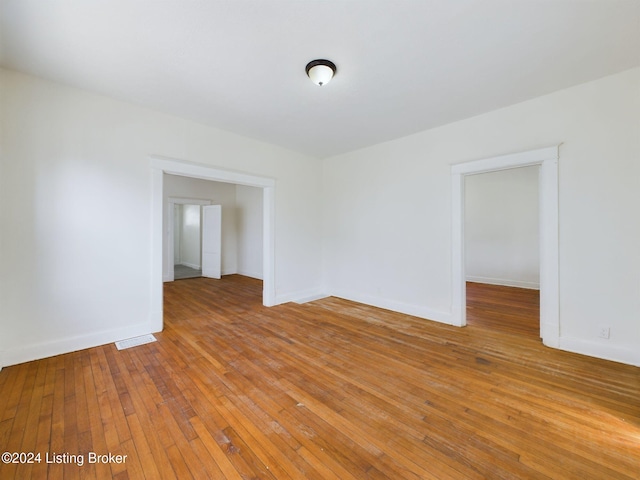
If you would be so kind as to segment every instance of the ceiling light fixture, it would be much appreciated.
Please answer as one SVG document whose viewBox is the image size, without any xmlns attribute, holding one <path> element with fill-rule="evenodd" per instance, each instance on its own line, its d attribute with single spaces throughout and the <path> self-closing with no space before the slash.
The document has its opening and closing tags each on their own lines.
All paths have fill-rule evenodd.
<svg viewBox="0 0 640 480">
<path fill-rule="evenodd" d="M 334 63 L 328 60 L 318 59 L 319 60 L 314 60 L 308 63 L 306 67 L 306 72 L 310 79 L 316 84 L 320 86 L 326 85 L 332 79 L 336 72 L 336 67 Z"/>
</svg>

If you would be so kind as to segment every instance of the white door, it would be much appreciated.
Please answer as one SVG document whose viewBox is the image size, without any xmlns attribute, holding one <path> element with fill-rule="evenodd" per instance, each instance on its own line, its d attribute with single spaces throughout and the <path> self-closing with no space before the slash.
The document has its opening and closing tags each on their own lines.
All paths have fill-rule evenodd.
<svg viewBox="0 0 640 480">
<path fill-rule="evenodd" d="M 209 205 L 202 207 L 203 211 L 202 220 L 202 276 L 205 277 L 219 279 L 221 278 L 221 205 Z"/>
</svg>

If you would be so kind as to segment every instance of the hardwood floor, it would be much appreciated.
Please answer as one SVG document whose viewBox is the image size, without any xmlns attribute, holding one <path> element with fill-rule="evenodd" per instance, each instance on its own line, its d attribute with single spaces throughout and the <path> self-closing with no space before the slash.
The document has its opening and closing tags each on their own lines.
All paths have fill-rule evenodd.
<svg viewBox="0 0 640 480">
<path fill-rule="evenodd" d="M 546 348 L 534 337 L 480 324 L 459 329 L 330 297 L 304 305 L 288 304 L 265 309 L 260 303 L 261 281 L 231 275 L 220 280 L 200 278 L 165 285 L 165 327 L 157 342 L 120 351 L 109 345 L 6 368 L 0 372 L 0 451 L 41 453 L 42 464 L 0 464 L 0 478 L 235 479 L 481 479 L 640 479 L 640 368 L 623 365 Z M 86 463 L 46 464 L 43 457 L 54 453 L 82 456 Z M 88 463 L 88 453 L 127 455 L 124 463 Z M 510 307 L 496 306 L 494 315 L 509 315 Z"/>
<path fill-rule="evenodd" d="M 539 291 L 535 290 L 494 285 L 471 282 L 467 282 L 466 292 L 467 298 L 467 325 L 482 327 L 507 333 L 511 333 L 536 339 L 540 338 L 540 326 Z"/>
</svg>

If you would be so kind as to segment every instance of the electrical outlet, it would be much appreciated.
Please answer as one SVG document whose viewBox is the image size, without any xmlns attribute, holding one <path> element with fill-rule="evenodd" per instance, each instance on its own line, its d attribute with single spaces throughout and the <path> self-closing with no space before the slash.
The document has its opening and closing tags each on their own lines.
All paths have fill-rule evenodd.
<svg viewBox="0 0 640 480">
<path fill-rule="evenodd" d="M 600 325 L 599 328 L 598 336 L 599 338 L 608 339 L 610 338 L 610 327 L 605 325 Z"/>
</svg>

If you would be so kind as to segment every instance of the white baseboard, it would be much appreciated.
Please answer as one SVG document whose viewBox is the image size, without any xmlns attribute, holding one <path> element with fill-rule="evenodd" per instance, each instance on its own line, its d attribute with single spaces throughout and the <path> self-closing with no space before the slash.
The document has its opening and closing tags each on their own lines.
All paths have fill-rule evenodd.
<svg viewBox="0 0 640 480">
<path fill-rule="evenodd" d="M 559 337 L 558 348 L 562 350 L 598 358 L 640 367 L 640 352 L 636 349 L 610 345 L 607 340 L 594 341 L 563 336 Z"/>
<path fill-rule="evenodd" d="M 306 303 L 325 298 L 326 298 L 330 295 L 328 295 L 324 293 L 317 293 L 319 294 L 315 294 L 305 297 L 296 298 L 295 303 L 302 304 Z"/>
<path fill-rule="evenodd" d="M 312 289 L 308 290 L 276 295 L 275 300 L 275 305 L 291 302 L 300 303 L 304 303 L 321 298 L 328 296 L 320 289 Z"/>
<path fill-rule="evenodd" d="M 197 264 L 193 264 L 186 262 L 181 262 L 180 265 L 181 265 L 198 270 L 201 269 L 201 265 Z"/>
<path fill-rule="evenodd" d="M 41 359 L 103 345 L 126 339 L 160 331 L 153 328 L 152 322 L 134 325 L 129 327 L 89 334 L 55 340 L 48 342 L 43 342 L 7 350 L 2 354 L 0 367 L 13 365 Z"/>
<path fill-rule="evenodd" d="M 135 325 L 129 327 L 35 344 L 3 351 L 0 351 L 0 371 L 4 367 L 107 344 L 126 339 L 161 331 L 162 325 L 155 317 L 162 318 L 162 312 L 157 312 L 148 323 Z M 593 341 L 569 337 L 559 337 L 557 344 L 547 346 L 575 353 L 640 367 L 640 351 L 631 348 L 609 345 L 606 340 Z M 341 298 L 446 324 L 452 325 L 452 314 L 434 310 L 428 308 L 350 292 L 336 292 L 331 295 Z M 276 296 L 277 304 L 290 302 L 303 303 L 330 296 L 316 290 Z"/>
<path fill-rule="evenodd" d="M 250 270 L 238 269 L 237 274 L 244 276 L 261 280 L 263 280 L 263 276 L 261 272 L 257 271 Z"/>
<path fill-rule="evenodd" d="M 451 312 L 439 311 L 425 306 L 409 304 L 388 299 L 357 293 L 345 291 L 332 291 L 329 295 L 349 300 L 405 314 L 450 325 L 454 325 L 453 318 Z"/>
<path fill-rule="evenodd" d="M 535 282 L 529 282 L 517 280 L 486 277 L 476 276 L 467 276 L 465 281 L 470 282 L 481 283 L 495 285 L 514 287 L 521 288 L 539 290 L 540 288 L 540 284 Z"/>
</svg>

